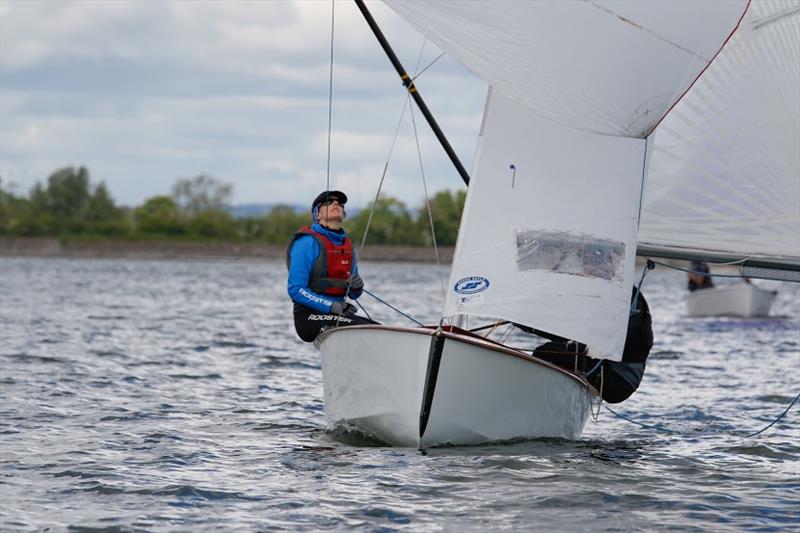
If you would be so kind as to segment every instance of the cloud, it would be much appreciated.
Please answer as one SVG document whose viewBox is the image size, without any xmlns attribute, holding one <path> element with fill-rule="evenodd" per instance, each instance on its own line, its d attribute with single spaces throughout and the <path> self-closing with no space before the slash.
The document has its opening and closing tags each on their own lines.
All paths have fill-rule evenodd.
<svg viewBox="0 0 800 533">
<path fill-rule="evenodd" d="M 330 1 L 162 2 L 116 1 L 31 2 L 4 0 L 0 6 L 0 168 L 3 183 L 15 180 L 21 193 L 63 165 L 86 164 L 95 180 L 105 180 L 117 202 L 135 206 L 151 196 L 168 193 L 175 180 L 205 172 L 234 185 L 234 201 L 302 203 L 325 187 L 327 156 Z M 350 193 L 353 205 L 363 205 L 373 198 L 405 98 L 399 79 L 352 2 L 336 2 L 331 179 Z M 446 56 L 417 81 L 421 92 L 468 169 L 471 165 L 486 87 Z M 417 151 L 407 114 L 387 178 L 387 191 L 413 205 L 421 198 Z M 423 39 L 382 4 L 369 2 L 373 14 L 409 69 L 415 65 Z M 431 190 L 460 187 L 460 180 L 418 113 L 416 117 Z M 440 53 L 428 43 L 420 65 L 426 65 Z"/>
</svg>

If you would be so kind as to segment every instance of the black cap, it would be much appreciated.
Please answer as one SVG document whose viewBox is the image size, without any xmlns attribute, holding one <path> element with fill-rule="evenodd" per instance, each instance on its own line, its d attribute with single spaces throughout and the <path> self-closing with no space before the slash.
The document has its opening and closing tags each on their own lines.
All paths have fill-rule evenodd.
<svg viewBox="0 0 800 533">
<path fill-rule="evenodd" d="M 315 199 L 312 204 L 312 211 L 318 206 L 330 200 L 336 200 L 341 205 L 346 204 L 347 200 L 347 196 L 343 192 L 335 190 L 330 191 L 324 191 L 318 195 Z"/>
</svg>

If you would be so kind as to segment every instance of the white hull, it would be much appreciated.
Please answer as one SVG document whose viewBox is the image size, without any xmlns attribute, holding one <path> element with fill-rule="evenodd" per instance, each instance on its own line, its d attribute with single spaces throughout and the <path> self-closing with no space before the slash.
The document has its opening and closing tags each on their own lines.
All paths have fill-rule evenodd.
<svg viewBox="0 0 800 533">
<path fill-rule="evenodd" d="M 465 445 L 519 438 L 555 437 L 574 439 L 579 438 L 590 412 L 593 390 L 587 383 L 574 375 L 517 351 L 472 335 L 443 332 L 438 371 L 429 368 L 429 358 L 434 358 L 432 347 L 434 329 L 379 326 L 357 326 L 329 330 L 321 335 L 320 341 L 326 414 L 332 422 L 352 425 L 392 445 L 424 448 L 444 444 Z"/>
<path fill-rule="evenodd" d="M 762 289 L 749 284 L 737 285 L 696 290 L 688 295 L 687 302 L 687 309 L 689 317 L 720 316 L 757 317 L 767 316 L 777 291 Z"/>
</svg>

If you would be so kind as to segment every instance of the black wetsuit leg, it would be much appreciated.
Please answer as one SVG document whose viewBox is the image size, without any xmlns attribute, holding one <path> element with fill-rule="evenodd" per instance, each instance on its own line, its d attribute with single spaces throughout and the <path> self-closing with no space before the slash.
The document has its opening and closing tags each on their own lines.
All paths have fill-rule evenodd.
<svg viewBox="0 0 800 533">
<path fill-rule="evenodd" d="M 336 314 L 322 313 L 305 306 L 295 304 L 294 309 L 294 321 L 296 332 L 301 339 L 306 342 L 312 342 L 319 334 L 323 328 L 349 326 L 354 325 L 375 324 L 379 323 L 365 317 L 357 315 L 349 317 L 342 316 L 338 318 Z"/>
<path fill-rule="evenodd" d="M 536 348 L 532 355 L 568 370 L 583 373 L 589 383 L 599 391 L 602 391 L 602 398 L 609 403 L 618 403 L 624 401 L 636 391 L 643 377 L 646 365 L 646 361 L 653 344 L 652 321 L 648 305 L 643 295 L 639 291 L 636 310 L 629 318 L 627 335 L 621 361 L 597 359 L 584 354 L 585 346 L 578 345 L 576 354 L 576 343 L 550 341 Z M 634 289 L 634 295 L 638 294 Z"/>
</svg>

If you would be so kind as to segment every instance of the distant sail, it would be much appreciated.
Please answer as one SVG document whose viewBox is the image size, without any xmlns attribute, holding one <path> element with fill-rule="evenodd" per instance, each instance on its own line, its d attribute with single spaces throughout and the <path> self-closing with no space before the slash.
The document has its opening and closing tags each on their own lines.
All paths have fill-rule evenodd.
<svg viewBox="0 0 800 533">
<path fill-rule="evenodd" d="M 800 257 L 800 1 L 762 0 L 752 4 L 738 31 L 699 80 L 657 128 L 639 235 L 641 245 L 680 255 L 689 251 L 767 258 L 776 262 L 796 263 Z"/>
<path fill-rule="evenodd" d="M 415 26 L 438 46 L 460 60 L 464 65 L 499 91 L 544 116 L 571 127 L 606 135 L 645 138 L 714 57 L 735 28 L 747 8 L 748 0 L 697 0 L 685 2 L 667 0 L 629 1 L 538 1 L 498 0 L 483 2 L 471 0 L 431 0 L 421 1 L 385 0 L 392 9 Z"/>
</svg>

